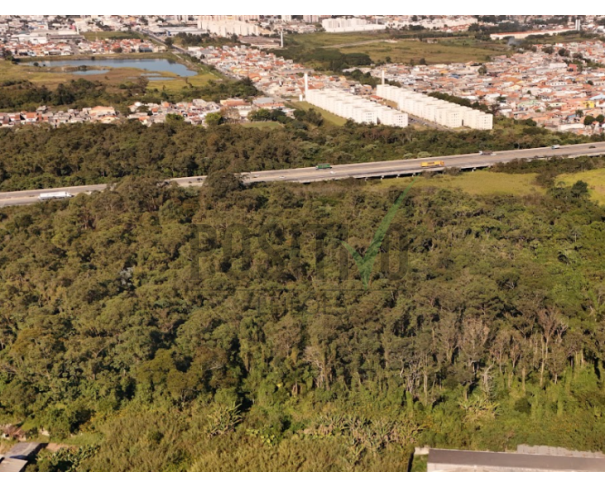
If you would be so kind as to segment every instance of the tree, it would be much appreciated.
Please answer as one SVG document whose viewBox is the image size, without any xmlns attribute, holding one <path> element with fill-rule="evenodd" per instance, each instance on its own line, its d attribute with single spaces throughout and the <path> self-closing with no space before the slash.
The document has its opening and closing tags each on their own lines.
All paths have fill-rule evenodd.
<svg viewBox="0 0 605 487">
<path fill-rule="evenodd" d="M 595 121 L 595 117 L 591 116 L 592 115 L 587 115 L 584 119 L 583 123 L 584 123 L 585 126 L 589 126 L 593 124 Z"/>
<path fill-rule="evenodd" d="M 230 193 L 242 190 L 244 186 L 241 178 L 231 173 L 223 171 L 217 171 L 210 174 L 206 179 L 204 185 L 204 194 L 213 200 L 227 197 Z"/>
<path fill-rule="evenodd" d="M 216 127 L 214 126 L 222 125 L 225 121 L 221 113 L 210 113 L 206 115 L 205 119 L 205 123 L 210 127 Z"/>
</svg>

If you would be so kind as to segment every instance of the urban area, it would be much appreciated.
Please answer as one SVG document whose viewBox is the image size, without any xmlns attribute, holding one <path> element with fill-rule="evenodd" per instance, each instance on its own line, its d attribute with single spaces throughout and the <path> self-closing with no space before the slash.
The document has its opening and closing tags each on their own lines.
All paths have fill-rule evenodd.
<svg viewBox="0 0 605 487">
<path fill-rule="evenodd" d="M 565 23 L 549 25 L 547 18 L 530 24 L 531 29 L 485 35 L 508 45 L 506 53 L 471 62 L 457 63 L 428 63 L 422 59 L 415 63 L 392 63 L 389 56 L 377 66 L 353 66 L 335 75 L 319 72 L 301 62 L 280 56 L 280 50 L 290 35 L 324 32 L 333 34 L 356 33 L 412 32 L 420 28 L 441 35 L 458 35 L 466 32 L 499 31 L 494 20 L 467 16 L 448 18 L 419 18 L 415 16 L 371 16 L 334 19 L 328 16 L 191 16 L 154 17 L 86 16 L 75 18 L 40 16 L 36 18 L 0 16 L 0 55 L 15 62 L 45 66 L 45 60 L 79 58 L 85 67 L 87 57 L 140 53 L 165 53 L 174 39 L 198 36 L 235 41 L 196 46 L 185 44 L 177 49 L 230 77 L 251 79 L 262 95 L 261 103 L 250 100 L 216 100 L 237 109 L 243 122 L 257 106 L 281 109 L 291 116 L 291 102 L 307 101 L 338 116 L 360 123 L 407 125 L 406 117 L 398 116 L 395 123 L 384 106 L 397 99 L 381 96 L 384 90 L 351 78 L 348 73 L 358 70 L 380 82 L 399 86 L 401 96 L 417 98 L 418 102 L 415 109 L 397 102 L 392 108 L 412 117 L 413 122 L 434 124 L 446 128 L 492 129 L 494 116 L 533 121 L 552 130 L 586 134 L 601 133 L 605 103 L 605 50 L 598 36 L 605 32 L 599 17 L 567 18 Z M 167 100 L 150 107 L 149 115 L 121 113 L 114 107 L 85 107 L 81 110 L 59 111 L 43 106 L 34 111 L 18 113 L 0 113 L 0 127 L 11 127 L 17 124 L 48 123 L 54 125 L 84 122 L 114 123 L 126 118 L 139 118 L 144 124 L 163 122 L 166 114 L 175 114 L 194 124 L 203 123 L 206 114 L 217 112 L 217 104 L 190 99 L 171 103 Z M 429 98 L 434 93 L 448 94 L 480 106 L 464 110 L 450 101 Z M 591 37 L 584 41 L 564 42 L 564 36 L 576 32 Z M 561 36 L 562 43 L 539 43 L 544 36 Z M 341 98 L 338 107 L 327 102 L 336 95 Z M 326 90 L 325 95 L 308 93 Z M 529 45 L 523 43 L 528 39 L 536 39 Z M 440 108 L 438 115 L 431 106 Z M 112 32 L 121 34 L 112 38 Z"/>
<path fill-rule="evenodd" d="M 605 15 L 0 15 L 0 475 L 23 472 L 208 472 L 212 471 L 417 472 L 605 472 Z"/>
</svg>

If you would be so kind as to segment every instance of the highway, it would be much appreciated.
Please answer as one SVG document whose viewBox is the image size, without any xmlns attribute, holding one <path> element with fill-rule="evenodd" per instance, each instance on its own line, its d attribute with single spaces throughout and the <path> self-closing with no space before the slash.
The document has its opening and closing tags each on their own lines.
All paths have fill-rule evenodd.
<svg viewBox="0 0 605 487">
<path fill-rule="evenodd" d="M 438 156 L 422 159 L 373 162 L 333 166 L 332 169 L 319 170 L 314 167 L 243 173 L 241 176 L 245 184 L 280 182 L 309 183 L 323 181 L 349 179 L 363 179 L 408 176 L 419 174 L 424 171 L 437 172 L 450 168 L 469 170 L 490 167 L 499 163 L 506 163 L 518 159 L 527 159 L 553 157 L 570 158 L 584 156 L 605 156 L 605 142 L 560 147 L 557 151 L 550 148 L 544 148 L 504 151 L 490 155 L 472 154 L 452 156 Z M 108 189 L 110 185 L 93 185 L 12 192 L 0 192 L 0 207 L 17 206 L 39 203 L 39 196 L 43 193 L 65 191 L 75 196 L 82 193 L 87 194 Z M 198 187 L 203 185 L 205 176 L 179 178 L 168 180 L 182 187 Z M 437 161 L 445 161 L 445 167 L 422 168 L 421 163 Z"/>
</svg>

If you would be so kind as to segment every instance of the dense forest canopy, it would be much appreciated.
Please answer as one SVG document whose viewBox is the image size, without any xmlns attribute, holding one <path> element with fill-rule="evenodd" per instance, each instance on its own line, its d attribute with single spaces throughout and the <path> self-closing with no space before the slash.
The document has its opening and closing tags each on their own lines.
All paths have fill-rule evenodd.
<svg viewBox="0 0 605 487">
<path fill-rule="evenodd" d="M 400 193 L 375 183 L 347 182 L 300 186 L 282 184 L 245 188 L 230 174 L 216 172 L 201 193 L 159 184 L 157 180 L 127 177 L 115 191 L 77 197 L 70 201 L 2 210 L 0 229 L 0 422 L 47 429 L 53 440 L 65 440 L 77 433 L 87 446 L 69 453 L 43 456 L 36 468 L 95 470 L 407 470 L 413 445 L 503 450 L 524 442 L 591 450 L 605 449 L 602 415 L 605 411 L 603 286 L 605 211 L 588 199 L 586 184 L 553 187 L 543 196 L 470 196 L 462 192 L 413 188 L 393 222 L 403 237 L 390 242 L 408 251 L 405 277 L 393 283 L 376 263 L 368 290 L 364 289 L 353 259 L 344 260 L 347 272 L 343 281 L 341 235 L 362 254 L 381 220 Z"/>
<path fill-rule="evenodd" d="M 589 199 L 587 185 L 580 181 L 570 187 L 555 183 L 557 175 L 605 166 L 603 158 L 518 162 L 493 168 L 492 172 L 533 173 L 545 193 L 528 196 L 475 196 L 434 187 L 413 188 L 396 214 L 369 277 L 367 290 L 342 240 L 363 256 L 378 226 L 403 191 L 372 182 L 346 181 L 303 186 L 281 184 L 244 187 L 235 172 L 446 155 L 585 142 L 598 139 L 548 132 L 531 122 L 499 120 L 494 131 L 455 132 L 347 124 L 340 128 L 329 124 L 314 110 L 296 110 L 292 119 L 279 111 L 261 110 L 255 118 L 280 123 L 278 130 L 266 130 L 228 124 L 196 128 L 177 119 L 147 128 L 139 124 L 23 127 L 0 131 L 0 190 L 11 190 L 116 181 L 117 189 L 62 201 L 0 210 L 0 424 L 17 424 L 31 435 L 49 433 L 51 440 L 78 446 L 55 453 L 43 452 L 32 470 L 308 470 L 329 471 L 409 470 L 414 446 L 504 450 L 521 443 L 546 444 L 584 450 L 604 450 L 605 377 L 604 210 Z M 0 88 L 81 103 L 117 94 L 88 81 L 48 91 L 18 83 Z M 205 96 L 253 96 L 255 87 L 246 81 L 209 84 Z M 209 175 L 201 193 L 161 182 L 168 177 Z M 134 83 L 121 89 L 124 102 L 144 87 Z"/>
</svg>

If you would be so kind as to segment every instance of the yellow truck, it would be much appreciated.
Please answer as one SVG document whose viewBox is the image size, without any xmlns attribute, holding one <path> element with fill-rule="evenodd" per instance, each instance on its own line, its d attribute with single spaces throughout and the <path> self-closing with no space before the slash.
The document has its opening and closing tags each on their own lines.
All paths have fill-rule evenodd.
<svg viewBox="0 0 605 487">
<path fill-rule="evenodd" d="M 421 163 L 421 167 L 425 168 L 436 167 L 445 167 L 445 162 L 441 161 L 435 161 L 433 162 L 425 162 Z"/>
</svg>

